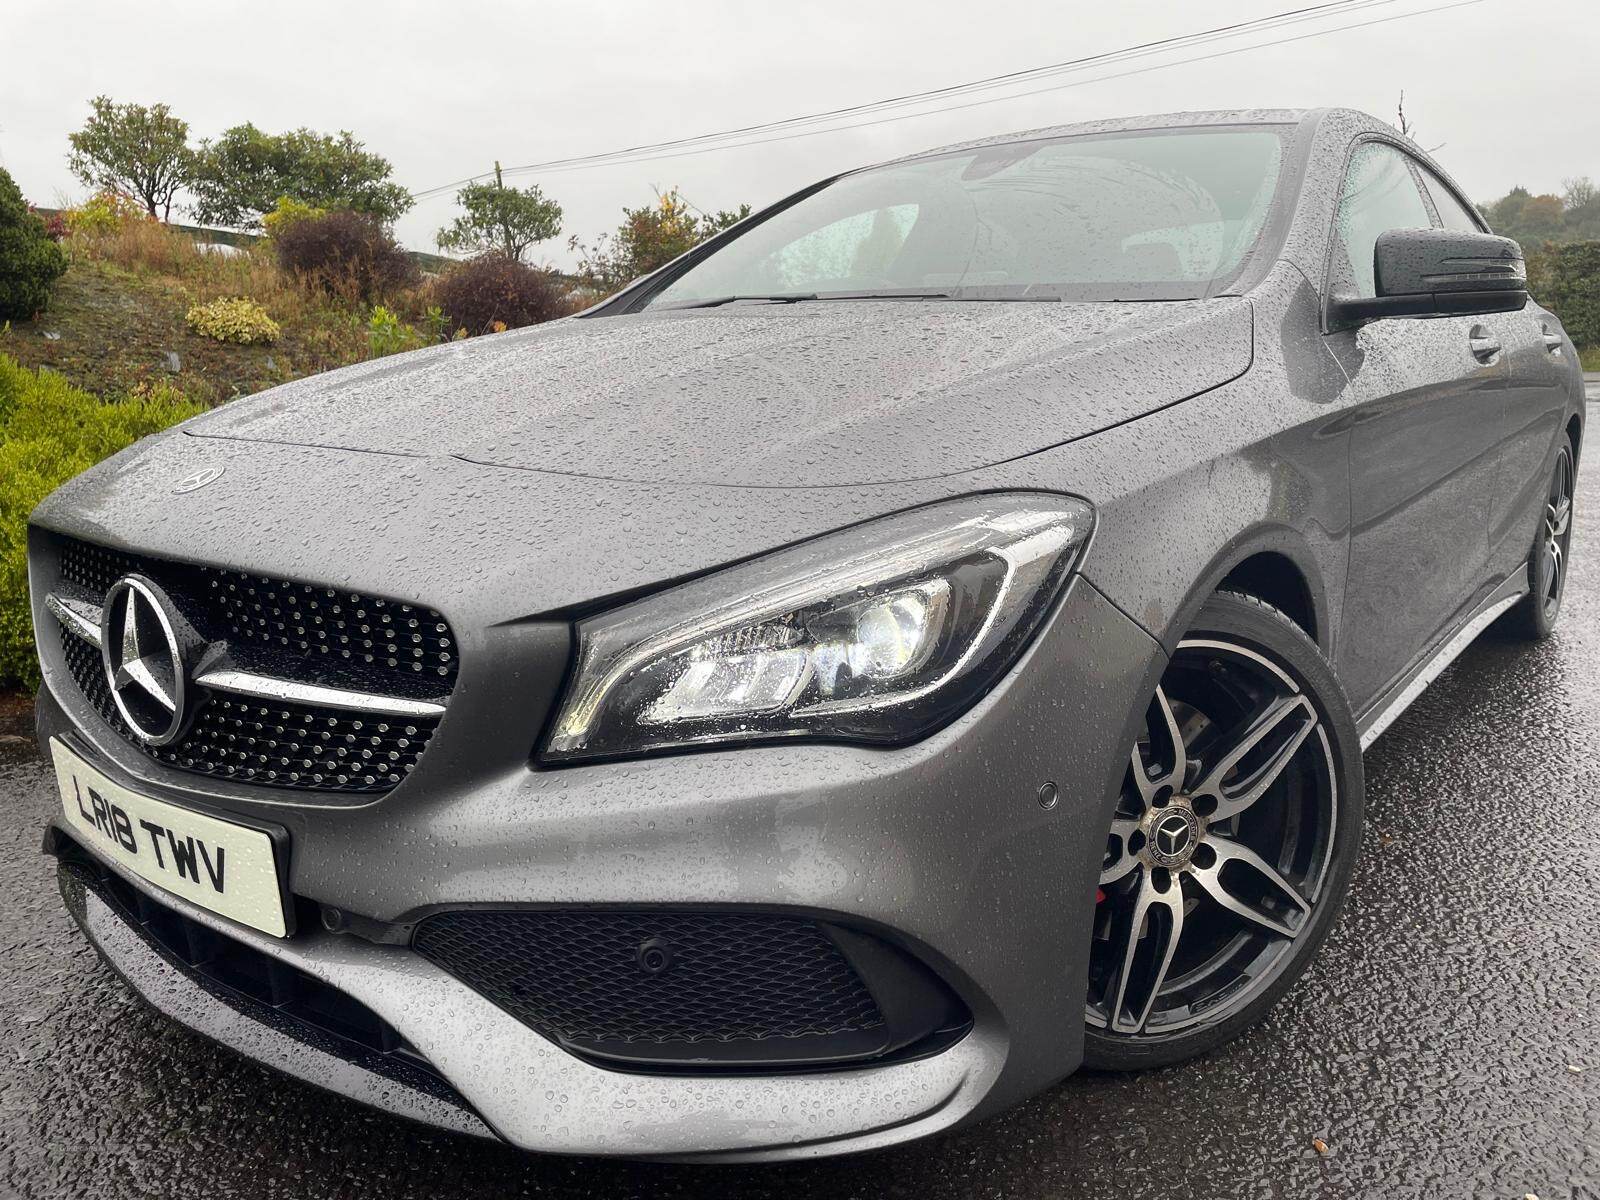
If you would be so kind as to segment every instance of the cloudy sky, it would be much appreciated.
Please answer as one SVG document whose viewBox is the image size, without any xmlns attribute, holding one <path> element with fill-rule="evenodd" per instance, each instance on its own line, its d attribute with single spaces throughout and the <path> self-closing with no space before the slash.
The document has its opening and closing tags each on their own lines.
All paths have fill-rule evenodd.
<svg viewBox="0 0 1600 1200">
<path fill-rule="evenodd" d="M 89 96 L 169 104 L 201 138 L 248 120 L 265 129 L 348 129 L 393 162 L 398 181 L 419 192 L 481 171 L 655 142 L 883 99 L 1068 60 L 1308 6 L 1317 0 L 1078 0 L 824 0 L 779 4 L 750 0 L 465 4 L 277 0 L 273 5 L 178 2 L 9 0 L 0 94 L 0 162 L 37 204 L 82 194 L 66 168 L 67 134 L 82 124 Z M 621 208 L 675 184 L 701 209 L 761 204 L 842 168 L 976 135 L 1113 115 L 1224 107 L 1350 105 L 1392 119 L 1401 88 L 1419 137 L 1480 200 L 1521 184 L 1542 192 L 1583 173 L 1600 179 L 1600 7 L 1595 0 L 1483 0 L 1429 13 L 1452 0 L 1362 0 L 1368 8 L 961 99 L 994 101 L 937 113 L 925 103 L 909 119 L 691 156 L 526 177 L 564 204 L 565 232 L 587 239 L 617 223 Z M 397 227 L 406 244 L 427 249 L 453 207 L 448 193 L 419 204 Z M 543 247 L 550 261 L 567 261 L 564 246 Z"/>
</svg>

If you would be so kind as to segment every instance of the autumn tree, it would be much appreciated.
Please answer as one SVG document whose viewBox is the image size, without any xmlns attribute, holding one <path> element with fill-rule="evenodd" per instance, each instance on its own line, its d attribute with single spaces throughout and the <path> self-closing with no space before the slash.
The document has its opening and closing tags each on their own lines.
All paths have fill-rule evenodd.
<svg viewBox="0 0 1600 1200">
<path fill-rule="evenodd" d="M 69 169 L 90 188 L 127 193 L 140 201 L 152 217 L 169 218 L 174 196 L 190 180 L 196 159 L 188 144 L 188 123 L 173 115 L 167 105 L 118 104 L 103 95 L 90 100 L 91 114 L 83 129 L 70 135 Z"/>
<path fill-rule="evenodd" d="M 634 280 L 655 271 L 702 242 L 744 219 L 751 213 L 750 204 L 710 214 L 696 210 L 675 187 L 664 193 L 658 192 L 655 204 L 623 209 L 624 219 L 613 235 L 602 235 L 592 247 L 573 237 L 568 245 L 579 257 L 579 272 L 588 284 L 603 293 L 615 292 Z"/>
</svg>

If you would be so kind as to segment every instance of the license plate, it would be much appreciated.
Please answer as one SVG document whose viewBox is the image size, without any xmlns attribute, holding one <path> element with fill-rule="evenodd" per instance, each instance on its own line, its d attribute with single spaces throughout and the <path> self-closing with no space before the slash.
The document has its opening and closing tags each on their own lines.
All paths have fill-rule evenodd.
<svg viewBox="0 0 1600 1200">
<path fill-rule="evenodd" d="M 156 886 L 208 910 L 277 937 L 287 936 L 285 913 L 273 838 L 264 831 L 218 818 L 130 791 L 96 770 L 58 740 L 52 738 L 51 749 L 65 816 L 87 844 Z"/>
</svg>

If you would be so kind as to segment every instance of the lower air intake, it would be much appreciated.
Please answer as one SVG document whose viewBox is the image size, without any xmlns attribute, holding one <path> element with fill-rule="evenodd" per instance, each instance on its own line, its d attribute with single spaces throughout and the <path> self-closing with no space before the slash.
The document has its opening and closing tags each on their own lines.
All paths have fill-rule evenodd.
<svg viewBox="0 0 1600 1200">
<path fill-rule="evenodd" d="M 872 940 L 809 919 L 757 913 L 594 910 L 476 911 L 445 912 L 426 919 L 413 933 L 414 949 L 510 1013 L 577 1054 L 643 1066 L 720 1068 L 820 1064 L 881 1056 L 947 1022 L 946 992 L 929 978 L 926 983 L 933 1001 L 912 1030 L 892 1012 L 886 1015 L 854 963 L 892 957 L 896 999 L 907 994 L 906 973 L 923 982 L 922 972 L 877 941 L 863 958 L 857 944 Z"/>
</svg>

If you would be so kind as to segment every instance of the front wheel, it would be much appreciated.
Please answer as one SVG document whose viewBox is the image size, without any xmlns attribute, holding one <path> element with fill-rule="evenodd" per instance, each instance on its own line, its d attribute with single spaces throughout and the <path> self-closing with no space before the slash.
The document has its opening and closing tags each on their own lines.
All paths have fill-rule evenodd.
<svg viewBox="0 0 1600 1200">
<path fill-rule="evenodd" d="M 1298 979 L 1329 930 L 1346 893 L 1359 842 L 1365 800 L 1359 741 L 1343 692 L 1314 643 L 1287 616 L 1253 597 L 1224 592 L 1210 599 L 1168 664 L 1147 711 L 1146 729 L 1135 745 L 1107 842 L 1096 908 L 1086 1014 L 1086 1066 L 1120 1070 L 1166 1065 L 1210 1049 L 1251 1025 Z"/>
</svg>

